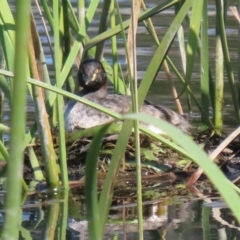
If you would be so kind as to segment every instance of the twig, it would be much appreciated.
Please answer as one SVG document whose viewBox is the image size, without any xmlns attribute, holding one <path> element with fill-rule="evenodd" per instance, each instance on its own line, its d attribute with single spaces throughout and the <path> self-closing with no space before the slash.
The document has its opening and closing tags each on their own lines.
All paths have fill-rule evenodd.
<svg viewBox="0 0 240 240">
<path fill-rule="evenodd" d="M 209 156 L 212 162 L 222 151 L 223 151 L 225 147 L 237 137 L 240 133 L 240 127 L 239 127 L 234 131 L 218 146 Z M 203 172 L 204 172 L 202 168 L 198 168 L 198 170 L 194 173 L 193 173 L 189 179 L 186 184 L 187 186 L 191 186 L 196 182 Z"/>
</svg>

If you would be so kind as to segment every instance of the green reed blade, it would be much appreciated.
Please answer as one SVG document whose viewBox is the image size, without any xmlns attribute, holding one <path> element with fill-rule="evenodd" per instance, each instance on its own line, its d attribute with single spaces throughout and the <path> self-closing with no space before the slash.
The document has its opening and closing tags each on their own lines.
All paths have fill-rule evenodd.
<svg viewBox="0 0 240 240">
<path fill-rule="evenodd" d="M 11 106 L 11 96 L 9 86 L 5 77 L 1 75 L 0 76 L 0 87 L 4 94 L 4 96 L 8 101 Z"/>
<path fill-rule="evenodd" d="M 86 14 L 85 20 L 85 24 L 82 24 L 80 27 L 76 40 L 75 40 L 70 53 L 62 69 L 59 80 L 61 84 L 62 85 L 66 78 L 78 53 L 79 50 L 82 42 L 85 36 L 86 36 L 86 32 L 88 28 L 89 24 L 90 24 L 97 9 L 97 8 L 99 1 L 100 0 L 94 0 L 96 1 L 91 1 Z"/>
<path fill-rule="evenodd" d="M 207 239 L 211 239 L 210 228 L 210 217 L 211 211 L 210 207 L 208 207 L 202 206 L 202 212 L 201 216 L 202 215 L 201 219 L 203 232 L 204 239 L 209 240 Z"/>
<path fill-rule="evenodd" d="M 2 141 L 0 141 L 0 152 L 2 156 L 1 160 L 3 160 L 8 161 L 9 159 L 9 154 Z"/>
<path fill-rule="evenodd" d="M 181 63 L 183 71 L 184 75 L 186 75 L 186 56 L 185 41 L 184 30 L 182 25 L 181 24 L 177 33 L 179 43 L 178 44 L 180 53 L 180 57 L 182 64 Z"/>
<path fill-rule="evenodd" d="M 9 133 L 10 132 L 10 128 L 7 126 L 1 123 L 0 124 L 0 131 L 7 133 Z"/>
<path fill-rule="evenodd" d="M 97 184 L 97 173 L 96 171 L 97 167 L 97 163 L 100 150 L 102 143 L 102 139 L 104 136 L 110 124 L 106 124 L 108 125 L 103 126 L 96 135 L 93 139 L 89 149 L 88 152 L 86 159 L 85 178 L 85 193 L 87 210 L 88 228 L 90 239 L 95 240 L 100 240 L 102 239 L 103 227 L 106 226 L 102 224 L 102 216 L 100 213 L 101 207 L 102 207 L 100 202 L 98 205 L 98 198 L 97 191 L 98 193 Z"/>
<path fill-rule="evenodd" d="M 164 60 L 163 65 L 163 69 L 164 67 L 165 74 L 171 86 L 172 91 L 175 103 L 179 114 L 183 115 L 183 112 L 181 104 L 179 98 L 178 98 L 176 89 L 172 80 L 172 79 L 168 64 L 166 60 Z M 156 31 L 154 28 L 151 18 L 150 18 L 143 22 L 143 23 L 156 45 L 159 46 L 160 44 Z M 143 1 L 142 0 L 141 6 L 144 11 L 146 11 L 147 10 L 145 5 Z M 178 38 L 179 38 L 179 34 L 181 27 L 181 25 L 178 31 Z M 181 48 L 180 46 L 180 51 L 181 56 L 183 55 L 182 52 L 181 53 Z M 166 56 L 166 59 L 168 59 L 168 56 Z M 179 43 L 180 42 L 182 41 L 179 39 Z M 184 48 L 185 50 L 185 46 L 184 44 Z M 185 57 L 186 55 L 186 54 L 184 55 Z M 184 43 L 184 38 L 183 41 Z M 181 46 L 181 42 L 180 44 L 180 45 Z"/>
<path fill-rule="evenodd" d="M 206 117 L 209 118 L 209 54 L 208 33 L 208 0 L 204 0 L 203 3 L 202 18 L 201 39 L 201 50 L 200 48 L 201 54 L 201 72 L 200 70 L 201 78 L 201 105 L 205 113 L 206 113 Z M 202 121 L 201 126 L 202 130 L 206 129 L 206 124 L 207 124 L 202 112 L 202 117 L 201 115 Z"/>
<path fill-rule="evenodd" d="M 220 1 L 216 1 L 217 18 L 218 26 L 218 28 L 221 40 L 223 54 L 224 56 L 224 61 L 226 68 L 226 70 L 230 87 L 233 101 L 234 109 L 235 111 L 237 124 L 239 124 L 240 122 L 240 112 L 239 107 L 238 98 L 236 90 L 236 84 L 234 79 L 234 75 L 232 70 L 230 57 L 228 45 L 226 35 L 224 19 L 224 9 L 221 5 Z"/>
<path fill-rule="evenodd" d="M 7 1 L 1 1 L 0 16 L 0 34 L 1 44 L 3 48 L 5 59 L 7 64 L 7 68 L 11 71 L 13 71 L 14 65 L 13 67 L 14 59 L 14 55 L 15 35 L 15 23 L 13 18 L 9 7 Z"/>
<path fill-rule="evenodd" d="M 104 125 L 99 125 L 101 126 L 95 126 L 90 128 L 84 129 L 79 130 L 71 133 L 67 133 L 66 136 L 66 145 L 68 145 L 76 141 L 85 137 L 91 137 L 95 136 L 102 127 Z M 108 134 L 110 134 L 119 133 L 119 132 L 121 129 L 121 124 L 116 123 L 112 123 L 110 127 L 108 128 L 107 133 Z"/>
<path fill-rule="evenodd" d="M 59 143 L 59 147 L 60 149 L 59 154 L 61 170 L 61 175 L 64 188 L 67 189 L 69 188 L 68 183 L 68 177 L 67 162 L 66 155 L 65 134 L 64 119 L 63 114 L 64 104 L 62 96 L 58 94 L 57 97 L 57 113 L 58 123 Z M 56 83 L 57 87 L 61 88 L 60 77 L 62 58 L 62 52 L 60 44 L 60 40 L 59 19 L 59 6 L 58 1 L 54 1 L 53 4 L 53 10 L 54 32 L 54 43 L 55 49 L 54 53 L 55 59 L 55 69 Z"/>
<path fill-rule="evenodd" d="M 102 33 L 107 30 L 107 25 L 109 14 L 110 4 L 114 1 L 108 0 L 104 0 L 102 8 L 102 11 L 99 26 L 98 35 Z M 99 43 L 96 48 L 95 58 L 101 60 L 103 56 L 104 41 L 100 43 Z"/>
<path fill-rule="evenodd" d="M 215 108 L 214 109 L 214 126 L 216 129 L 217 134 L 221 135 L 223 126 L 223 101 L 224 81 L 224 58 L 222 48 L 222 44 L 220 34 L 220 22 L 222 17 L 219 15 L 222 15 L 222 6 L 221 5 L 220 9 L 217 9 L 216 14 L 216 47 L 215 68 L 215 74 L 216 72 L 215 81 L 215 89 L 214 98 L 215 96 L 214 104 Z"/>
<path fill-rule="evenodd" d="M 192 91 L 188 85 L 187 84 L 186 90 L 191 97 L 194 102 L 200 111 L 203 117 L 204 117 L 204 121 L 208 123 L 209 126 L 213 128 L 213 125 L 211 121 L 208 117 L 208 116 L 203 109 L 201 105 L 196 98 L 195 94 Z M 167 61 L 169 65 L 173 70 L 182 84 L 186 86 L 185 80 L 184 79 L 176 68 L 172 61 L 167 56 Z"/>
<path fill-rule="evenodd" d="M 58 173 L 56 161 L 56 155 L 54 149 L 49 120 L 46 112 L 46 108 L 44 100 L 43 91 L 38 87 L 32 85 L 33 94 L 33 98 L 35 106 L 35 111 L 36 119 L 41 146 L 41 150 L 45 168 L 46 175 L 46 180 L 49 187 L 54 187 L 58 186 L 59 181 L 58 177 Z M 41 51 L 40 50 L 40 44 L 35 24 L 34 23 L 33 16 L 32 14 L 31 25 L 31 32 L 29 44 L 29 60 L 32 77 L 33 76 L 40 81 L 42 81 L 42 68 L 39 64 Z"/>
<path fill-rule="evenodd" d="M 112 43 L 111 45 L 112 53 L 113 71 L 113 82 L 115 92 L 119 93 L 120 88 L 119 90 L 120 85 L 118 79 L 118 56 L 117 39 L 116 35 L 111 38 Z M 115 1 L 112 1 L 110 7 L 110 24 L 111 28 L 112 28 L 116 26 L 115 9 Z"/>
<path fill-rule="evenodd" d="M 2 23 L 6 28 L 6 33 L 8 34 L 9 38 L 10 41 L 12 46 L 16 45 L 15 44 L 15 22 L 11 11 L 10 6 L 7 0 L 1 0 L 1 5 L 0 14 Z"/>
<path fill-rule="evenodd" d="M 64 45 L 62 49 L 64 49 L 63 54 L 63 63 L 66 60 L 71 50 L 71 38 L 69 24 L 69 13 L 68 9 L 69 1 L 67 0 L 63 0 L 62 2 L 63 20 L 63 35 L 62 40 Z M 70 73 L 67 77 L 67 82 L 66 80 L 67 86 L 67 90 L 71 92 L 74 92 L 75 88 L 75 84 L 73 78 L 70 76 L 71 72 Z"/>
<path fill-rule="evenodd" d="M 165 2 L 161 3 L 154 7 L 144 12 L 139 15 L 139 19 L 138 21 L 140 22 L 162 11 L 171 7 L 180 1 L 181 0 L 166 0 Z M 94 46 L 102 41 L 103 41 L 121 32 L 121 28 L 120 24 L 115 27 L 106 31 L 103 33 L 91 39 L 85 46 L 85 50 L 92 48 Z M 123 28 L 125 29 L 129 27 L 130 20 L 127 20 L 122 23 L 123 24 Z"/>
<path fill-rule="evenodd" d="M 28 229 L 22 227 L 21 225 L 19 228 L 19 232 L 20 231 L 22 238 L 24 238 L 26 240 L 32 240 L 31 233 L 30 235 L 30 230 L 26 230 Z"/>
<path fill-rule="evenodd" d="M 172 42 L 173 38 L 174 38 L 179 27 L 184 19 L 192 4 L 192 0 L 190 0 L 185 1 L 185 2 L 180 10 L 174 19 L 171 25 L 168 29 L 162 41 L 160 46 L 156 49 L 155 53 L 149 65 L 145 74 L 139 87 L 139 105 L 143 105 L 142 104 L 150 87 L 152 83 L 152 82 L 157 74 L 159 69 Z"/>
<path fill-rule="evenodd" d="M 212 127 L 213 126 L 211 122 L 208 117 L 208 115 L 203 109 L 201 105 L 196 98 L 194 94 L 191 90 L 189 86 L 187 86 L 186 90 L 191 97 L 198 108 L 202 114 L 203 117 L 205 122 L 209 124 L 208 125 Z M 166 60 L 169 65 L 180 81 L 183 85 L 184 87 L 186 84 L 184 78 L 182 76 L 179 71 L 175 66 L 171 60 L 168 56 L 166 56 Z M 158 39 L 156 39 L 155 35 L 151 29 L 148 27 L 150 26 L 145 24 L 146 27 L 148 31 L 154 40 L 154 41 L 158 47 L 159 46 Z M 211 77 L 211 74 L 210 75 Z"/>
<path fill-rule="evenodd" d="M 7 178 L 8 190 L 6 194 L 5 205 L 5 220 L 3 234 L 3 239 L 18 239 L 18 220 L 16 217 L 16 213 L 18 213 L 20 208 L 21 200 L 22 167 L 23 153 L 24 150 L 23 145 L 25 133 L 25 116 L 26 94 L 26 84 L 28 60 L 27 61 L 28 47 L 28 38 L 30 22 L 30 1 L 25 0 L 21 1 L 17 1 L 16 6 L 16 45 L 14 67 L 15 76 L 13 84 L 13 96 L 11 108 L 12 108 L 10 124 L 11 128 L 10 139 L 10 143 L 9 160 L 7 170 Z"/>
<path fill-rule="evenodd" d="M 123 25 L 123 21 L 121 15 L 120 9 L 118 4 L 116 0 L 115 4 L 116 2 L 116 9 L 118 14 L 118 18 L 120 23 L 122 36 L 123 40 L 124 47 L 126 55 L 126 59 L 128 72 L 128 79 L 130 75 L 131 78 L 131 73 L 129 54 L 127 45 L 127 41 L 126 36 Z M 125 86 L 120 86 L 120 82 L 118 80 L 118 88 L 122 91 L 120 92 L 124 91 L 122 89 L 123 87 L 127 90 L 124 92 L 128 93 L 130 89 L 129 88 L 129 87 L 125 85 Z M 130 91 L 130 94 L 134 94 L 134 93 Z M 129 78 L 128 80 L 130 81 Z M 116 89 L 115 90 L 116 92 Z"/>
<path fill-rule="evenodd" d="M 41 233 L 38 235 L 41 235 L 40 239 L 55 239 L 55 235 L 56 229 L 58 226 L 58 222 L 60 210 L 59 208 L 60 203 L 56 202 L 58 203 L 54 203 L 47 206 L 47 210 L 46 210 Z"/>
<path fill-rule="evenodd" d="M 59 204 L 61 205 L 60 207 L 61 211 L 60 216 L 61 217 L 60 220 L 59 229 L 60 227 L 60 239 L 62 240 L 66 240 L 67 232 L 69 217 L 69 211 L 68 213 L 69 207 L 68 209 L 69 201 L 69 191 L 67 190 L 63 192 L 63 199 L 62 203 Z"/>
<path fill-rule="evenodd" d="M 102 236 L 109 212 L 110 205 L 112 201 L 112 197 L 113 191 L 121 162 L 122 158 L 124 157 L 126 148 L 131 132 L 133 126 L 133 122 L 131 121 L 124 121 L 122 127 L 121 131 L 120 131 L 116 145 L 112 155 L 110 164 L 104 183 L 99 202 L 99 214 L 101 217 L 101 222 L 99 223 L 101 232 L 101 236 Z"/>
<path fill-rule="evenodd" d="M 98 4 L 99 1 L 91 1 L 85 19 L 86 24 L 82 24 L 77 34 L 77 39 L 75 40 L 71 49 L 71 51 L 67 58 L 65 63 L 63 67 L 58 80 L 60 85 L 58 86 L 62 86 L 64 83 L 69 73 L 75 59 L 82 44 L 83 39 L 85 38 L 87 29 L 96 11 Z M 51 93 L 48 100 L 49 101 L 49 105 L 52 106 L 54 101 L 55 101 L 56 95 L 55 93 Z M 72 9 L 71 7 L 70 10 Z"/>
<path fill-rule="evenodd" d="M 192 12 L 191 11 L 190 27 L 188 36 L 187 49 L 187 54 L 186 61 L 187 59 L 186 70 L 186 83 L 189 84 L 191 77 L 192 74 L 195 56 L 197 49 L 198 42 L 198 38 L 200 30 L 201 22 L 202 18 L 202 14 L 203 2 L 201 1 L 193 1 Z"/>
<path fill-rule="evenodd" d="M 138 16 L 140 12 L 140 2 L 134 1 L 133 0 L 131 8 L 131 21 L 128 33 L 128 42 L 127 49 L 129 56 L 130 63 L 128 61 L 129 67 L 130 83 L 131 94 L 132 104 L 132 110 L 135 114 L 139 112 L 138 100 L 137 67 L 137 62 L 136 39 L 138 19 Z M 139 128 L 139 121 L 133 121 L 134 133 L 135 157 L 136 166 L 137 198 L 137 205 L 138 225 L 138 229 L 139 235 L 138 233 L 139 240 L 143 240 L 143 220 L 142 197 L 142 192 L 141 161 L 140 135 Z"/>
<path fill-rule="evenodd" d="M 34 63 L 35 64 L 36 64 L 38 69 L 38 73 L 41 75 L 39 79 L 49 84 L 51 84 L 48 70 L 42 44 L 41 43 L 39 35 L 33 13 L 31 13 L 31 32 L 33 40 L 35 52 L 35 57 L 38 58 L 37 65 L 35 60 Z M 49 96 L 50 92 L 46 90 L 43 92 L 47 95 L 45 96 Z M 51 53 L 51 50 L 50 51 Z"/>
<path fill-rule="evenodd" d="M 38 158 L 37 157 L 35 153 L 33 148 L 31 147 L 29 147 L 27 148 L 28 152 L 29 158 L 31 165 L 32 168 L 34 173 L 34 180 L 38 181 L 41 182 L 39 181 L 44 181 L 45 179 L 43 175 L 43 173 L 39 164 Z"/>
<path fill-rule="evenodd" d="M 197 164 L 202 168 L 209 179 L 214 185 L 218 190 L 221 195 L 225 200 L 230 208 L 235 214 L 235 216 L 240 222 L 240 198 L 236 191 L 233 188 L 230 181 L 226 178 L 220 169 L 209 159 L 208 155 L 187 136 L 174 126 L 163 120 L 144 114 L 138 113 L 140 114 L 128 114 L 123 117 L 125 119 L 135 120 L 137 119 L 140 121 L 164 130 L 168 136 L 174 140 L 180 146 L 187 151 L 192 161 L 193 161 Z"/>
</svg>

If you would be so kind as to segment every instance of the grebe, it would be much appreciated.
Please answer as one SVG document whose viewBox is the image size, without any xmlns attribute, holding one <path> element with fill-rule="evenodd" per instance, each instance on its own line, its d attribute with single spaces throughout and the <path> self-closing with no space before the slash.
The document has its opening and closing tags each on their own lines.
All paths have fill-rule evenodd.
<svg viewBox="0 0 240 240">
<path fill-rule="evenodd" d="M 114 111 L 120 114 L 126 114 L 129 110 L 131 103 L 131 98 L 132 97 L 118 94 L 108 94 L 107 89 L 107 76 L 102 64 L 97 60 L 93 59 L 89 59 L 82 62 L 79 68 L 78 77 L 79 84 L 83 89 L 78 94 L 78 95 L 98 104 Z M 80 102 L 70 100 L 66 105 L 64 114 L 65 124 L 65 128 L 68 133 L 78 129 L 85 129 L 113 121 L 114 119 L 110 116 L 95 109 Z M 189 124 L 185 118 L 177 113 L 167 108 L 158 105 L 154 105 L 146 101 L 145 101 L 141 107 L 140 112 L 148 114 L 164 120 L 174 125 L 186 133 L 188 132 Z M 147 125 L 149 129 L 158 134 L 162 134 L 163 131 L 153 126 Z"/>
</svg>

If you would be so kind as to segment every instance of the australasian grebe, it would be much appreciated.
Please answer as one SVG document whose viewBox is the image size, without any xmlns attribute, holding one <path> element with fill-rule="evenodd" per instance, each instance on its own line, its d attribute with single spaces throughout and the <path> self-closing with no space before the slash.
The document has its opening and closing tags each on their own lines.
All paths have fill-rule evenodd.
<svg viewBox="0 0 240 240">
<path fill-rule="evenodd" d="M 117 94 L 108 94 L 107 89 L 107 78 L 106 73 L 102 65 L 98 60 L 92 59 L 88 59 L 81 63 L 78 73 L 78 77 L 79 85 L 83 88 L 78 95 L 107 108 L 121 114 L 127 113 L 131 104 L 131 97 Z M 65 107 L 64 120 L 65 118 L 65 128 L 68 133 L 77 129 L 84 129 L 103 124 L 114 120 L 112 117 L 99 111 L 80 102 L 70 100 Z M 140 112 L 148 114 L 164 120 L 174 125 L 186 133 L 188 132 L 189 123 L 184 117 L 169 109 L 158 105 L 154 105 L 146 101 L 145 101 L 140 110 Z M 163 133 L 163 131 L 152 126 L 146 126 L 157 134 Z"/>
</svg>

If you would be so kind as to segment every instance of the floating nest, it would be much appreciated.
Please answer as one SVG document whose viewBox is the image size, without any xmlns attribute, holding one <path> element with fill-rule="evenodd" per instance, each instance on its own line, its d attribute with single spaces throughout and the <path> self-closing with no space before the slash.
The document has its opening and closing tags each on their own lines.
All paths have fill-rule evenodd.
<svg viewBox="0 0 240 240">
<path fill-rule="evenodd" d="M 195 171 L 198 166 L 182 155 L 163 144 L 152 139 L 145 135 L 141 134 L 140 138 L 141 152 L 142 172 L 143 180 L 147 185 L 151 182 L 159 181 L 159 176 L 168 181 L 172 182 L 178 179 L 185 179 Z M 75 180 L 79 179 L 84 175 L 85 161 L 87 153 L 91 144 L 92 138 L 83 138 L 67 144 L 67 160 L 69 176 L 71 180 Z M 216 162 L 223 170 L 230 179 L 235 179 L 240 173 L 240 160 L 239 155 L 240 143 L 235 141 L 230 143 L 218 157 Z M 131 136 L 127 145 L 124 158 L 122 161 L 123 163 L 119 173 L 119 179 L 121 179 L 125 182 L 127 181 L 133 185 L 135 184 L 135 152 L 134 137 Z M 107 135 L 103 140 L 97 166 L 99 174 L 99 181 L 103 180 L 107 171 L 112 154 L 115 147 L 118 135 Z M 207 131 L 196 134 L 193 138 L 196 143 L 203 147 L 206 152 L 209 153 L 215 149 L 223 140 L 223 138 L 215 135 L 213 135 L 209 130 Z M 36 154 L 41 163 L 41 147 L 38 143 L 34 148 Z M 54 139 L 56 153 L 58 154 L 59 150 L 58 138 L 56 136 Z M 28 162 L 28 155 L 26 155 L 26 162 Z M 121 185 L 120 181 L 117 182 Z"/>
</svg>

